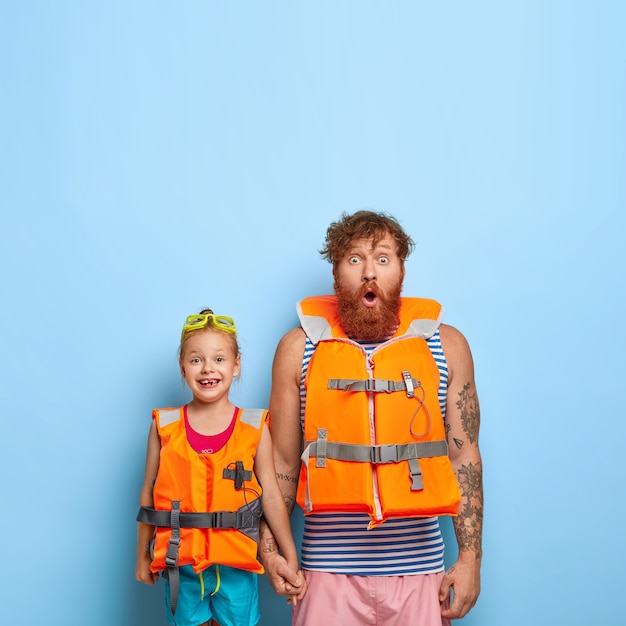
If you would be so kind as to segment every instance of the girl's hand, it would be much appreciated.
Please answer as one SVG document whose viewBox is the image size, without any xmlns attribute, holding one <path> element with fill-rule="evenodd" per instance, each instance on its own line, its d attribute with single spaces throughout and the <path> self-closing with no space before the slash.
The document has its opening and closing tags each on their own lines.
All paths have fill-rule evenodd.
<svg viewBox="0 0 626 626">
<path fill-rule="evenodd" d="M 136 580 L 143 583 L 151 585 L 155 583 L 158 579 L 158 574 L 150 571 L 151 559 L 149 553 L 144 553 L 138 557 L 135 572 Z"/>
<path fill-rule="evenodd" d="M 301 586 L 298 588 L 293 590 L 286 603 L 296 606 L 298 602 L 303 598 L 306 592 L 307 588 L 307 582 L 302 570 L 298 570 L 297 574 L 302 582 Z"/>
</svg>

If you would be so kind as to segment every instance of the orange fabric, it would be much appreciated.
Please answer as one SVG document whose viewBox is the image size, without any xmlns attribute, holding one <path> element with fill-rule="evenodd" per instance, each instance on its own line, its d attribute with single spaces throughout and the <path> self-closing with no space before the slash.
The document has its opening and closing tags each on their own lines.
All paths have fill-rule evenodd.
<svg viewBox="0 0 626 626">
<path fill-rule="evenodd" d="M 317 428 L 327 428 L 327 442 L 369 445 L 396 444 L 445 440 L 445 428 L 438 400 L 439 370 L 425 339 L 410 335 L 409 325 L 416 319 L 438 320 L 442 308 L 436 301 L 419 299 L 402 299 L 399 328 L 391 339 L 377 347 L 368 360 L 363 348 L 345 337 L 338 322 L 335 296 L 306 298 L 299 304 L 303 322 L 308 316 L 325 318 L 332 329 L 332 336 L 321 340 L 311 358 L 305 383 L 307 392 L 304 423 L 304 437 L 306 444 L 317 439 Z M 416 517 L 440 515 L 456 515 L 460 498 L 459 486 L 447 455 L 419 460 L 424 486 L 423 490 L 411 492 L 411 480 L 407 461 L 383 464 L 346 461 L 328 458 L 324 468 L 316 468 L 316 458 L 302 464 L 298 490 L 298 502 L 305 512 L 363 512 L 369 514 L 374 525 L 392 517 Z M 420 405 L 416 398 L 408 398 L 406 391 L 386 392 L 344 391 L 328 388 L 328 379 L 350 379 L 361 380 L 371 378 L 401 381 L 403 370 L 408 370 L 413 378 L 421 382 L 423 389 L 415 394 L 423 398 L 429 412 L 422 409 L 415 413 Z"/>
<path fill-rule="evenodd" d="M 178 420 L 161 425 L 160 412 L 165 410 L 156 409 L 153 413 L 161 442 L 160 465 L 154 488 L 154 508 L 158 510 L 171 510 L 173 500 L 180 500 L 180 512 L 201 512 L 234 511 L 260 497 L 262 489 L 253 471 L 253 464 L 264 421 L 258 429 L 241 421 L 241 409 L 238 409 L 234 431 L 225 447 L 213 454 L 197 454 L 188 443 L 185 430 L 183 407 L 180 407 Z M 181 528 L 178 566 L 191 565 L 197 573 L 216 563 L 263 574 L 263 568 L 257 560 L 257 544 L 252 538 L 235 529 L 197 529 Z M 154 572 L 166 569 L 165 558 L 171 529 L 159 528 L 156 532 L 154 548 L 154 557 L 151 568 Z M 233 480 L 222 478 L 224 468 L 235 468 L 235 461 L 243 461 L 244 469 L 252 472 L 252 480 L 244 482 L 244 488 L 236 491 Z"/>
</svg>

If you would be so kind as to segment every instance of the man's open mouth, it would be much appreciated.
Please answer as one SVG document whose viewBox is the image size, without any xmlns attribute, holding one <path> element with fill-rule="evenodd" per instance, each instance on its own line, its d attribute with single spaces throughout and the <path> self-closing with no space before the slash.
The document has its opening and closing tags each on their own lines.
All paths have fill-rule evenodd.
<svg viewBox="0 0 626 626">
<path fill-rule="evenodd" d="M 373 308 L 377 303 L 379 299 L 378 295 L 374 289 L 370 288 L 365 288 L 363 292 L 361 297 L 361 301 L 364 306 L 368 308 Z"/>
</svg>

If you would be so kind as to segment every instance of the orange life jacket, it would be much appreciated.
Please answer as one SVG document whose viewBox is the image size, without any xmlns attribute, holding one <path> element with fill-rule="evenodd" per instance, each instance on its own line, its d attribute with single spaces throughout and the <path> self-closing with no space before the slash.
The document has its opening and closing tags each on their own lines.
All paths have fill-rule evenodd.
<svg viewBox="0 0 626 626">
<path fill-rule="evenodd" d="M 433 300 L 401 298 L 399 327 L 392 337 L 375 348 L 368 359 L 363 347 L 347 338 L 339 323 L 335 296 L 309 297 L 298 304 L 298 314 L 304 331 L 316 347 L 309 364 L 305 384 L 304 447 L 297 499 L 306 514 L 317 512 L 365 512 L 371 517 L 370 528 L 392 517 L 417 517 L 441 515 L 456 515 L 460 499 L 459 487 L 447 453 L 445 430 L 438 399 L 440 372 L 426 341 L 438 329 L 443 312 L 442 306 Z"/>
<path fill-rule="evenodd" d="M 153 572 L 190 564 L 196 572 L 201 572 L 213 564 L 221 564 L 258 573 L 265 571 L 257 559 L 258 527 L 262 511 L 261 500 L 261 487 L 253 471 L 253 465 L 263 426 L 267 417 L 267 411 L 258 409 L 239 409 L 232 434 L 225 446 L 214 454 L 198 454 L 188 443 L 185 429 L 183 408 L 155 409 L 153 413 L 161 443 L 159 470 L 153 489 L 154 508 L 141 507 L 138 521 L 156 525 L 153 560 L 151 566 Z"/>
</svg>

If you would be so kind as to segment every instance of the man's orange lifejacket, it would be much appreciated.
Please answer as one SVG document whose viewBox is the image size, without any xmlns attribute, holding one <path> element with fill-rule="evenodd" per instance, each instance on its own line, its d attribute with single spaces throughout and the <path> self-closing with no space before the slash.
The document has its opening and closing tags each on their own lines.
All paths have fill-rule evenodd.
<svg viewBox="0 0 626 626">
<path fill-rule="evenodd" d="M 161 443 L 159 468 L 153 491 L 154 508 L 141 507 L 137 520 L 157 526 L 154 542 L 154 555 L 150 570 L 154 572 L 191 564 L 195 572 L 201 572 L 213 564 L 218 564 L 260 573 L 264 571 L 257 558 L 258 531 L 261 514 L 261 487 L 253 471 L 254 459 L 267 414 L 266 410 L 238 409 L 234 429 L 226 445 L 220 450 L 211 454 L 199 454 L 188 444 L 184 421 L 184 407 L 166 409 L 155 409 L 153 413 Z"/>
<path fill-rule="evenodd" d="M 460 499 L 459 487 L 447 453 L 444 424 L 438 400 L 440 373 L 426 341 L 438 329 L 443 312 L 442 306 L 433 300 L 401 298 L 399 327 L 391 338 L 375 348 L 368 358 L 362 346 L 346 337 L 338 318 L 335 296 L 309 297 L 298 304 L 298 314 L 304 331 L 315 346 L 307 371 L 304 425 L 304 448 L 298 490 L 298 502 L 306 514 L 317 512 L 366 512 L 371 518 L 371 527 L 393 517 L 416 517 L 442 515 L 456 515 Z"/>
</svg>

